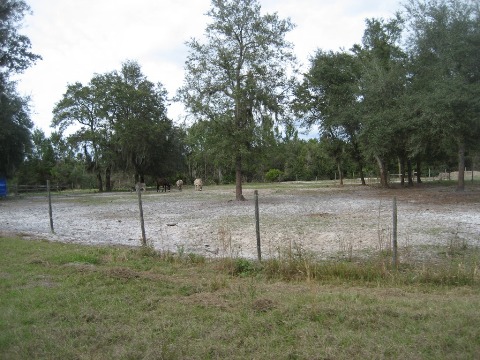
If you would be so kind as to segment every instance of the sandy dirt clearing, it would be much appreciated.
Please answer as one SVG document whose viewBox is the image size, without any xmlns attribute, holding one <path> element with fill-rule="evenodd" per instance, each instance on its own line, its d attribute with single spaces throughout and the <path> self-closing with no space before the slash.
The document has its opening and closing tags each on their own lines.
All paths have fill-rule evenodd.
<svg viewBox="0 0 480 360">
<path fill-rule="evenodd" d="M 471 186 L 463 193 L 456 192 L 454 186 L 425 185 L 412 188 L 381 189 L 369 186 L 326 187 L 318 183 L 295 182 L 272 185 L 259 185 L 260 228 L 263 257 L 271 257 L 291 248 L 295 251 L 312 251 L 321 258 L 362 256 L 388 247 L 391 241 L 392 221 L 392 199 L 396 196 L 398 209 L 398 239 L 401 256 L 424 258 L 438 252 L 438 248 L 454 245 L 480 247 L 480 187 Z M 253 188 L 245 187 L 244 194 L 248 201 L 240 202 L 234 201 L 234 186 L 205 186 L 201 193 L 188 186 L 182 192 L 173 189 L 167 193 L 148 191 L 142 194 L 142 200 L 146 234 L 149 244 L 158 250 L 199 254 L 209 256 L 237 256 L 252 258 L 257 257 Z M 24 195 L 0 200 L 0 235 L 14 234 L 29 238 L 88 244 L 141 246 L 141 236 L 137 194 L 124 192 L 80 194 L 66 191 L 52 194 L 53 218 L 55 233 L 50 232 L 47 195 Z"/>
</svg>

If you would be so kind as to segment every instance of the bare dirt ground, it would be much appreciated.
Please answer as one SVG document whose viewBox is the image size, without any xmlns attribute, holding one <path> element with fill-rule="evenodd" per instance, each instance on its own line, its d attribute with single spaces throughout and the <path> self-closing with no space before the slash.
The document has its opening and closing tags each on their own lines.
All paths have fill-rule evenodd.
<svg viewBox="0 0 480 360">
<path fill-rule="evenodd" d="M 439 249 L 451 246 L 480 247 L 480 186 L 471 185 L 463 192 L 456 192 L 455 187 L 429 184 L 408 188 L 379 189 L 373 186 L 326 186 L 320 182 L 297 183 L 258 185 L 259 196 L 260 230 L 263 257 L 278 256 L 288 250 L 313 252 L 321 258 L 363 256 L 389 247 L 392 236 L 392 201 L 395 196 L 398 208 L 398 242 L 400 256 L 421 259 L 437 255 Z M 142 194 L 142 200 L 146 235 L 149 244 L 157 250 L 199 254 L 209 256 L 237 256 L 256 259 L 257 253 L 253 188 L 248 185 L 243 189 L 247 201 L 241 202 L 234 201 L 234 186 L 207 186 L 200 192 L 188 186 L 181 192 L 175 189 L 167 193 L 158 193 L 150 190 Z M 18 235 L 29 238 L 89 244 L 141 246 L 141 229 L 139 217 L 139 204 L 137 194 L 124 192 L 96 194 L 82 194 L 67 191 L 52 194 L 53 221 L 55 233 L 50 232 L 47 195 L 34 195 L 11 196 L 0 200 L 0 235 Z"/>
</svg>

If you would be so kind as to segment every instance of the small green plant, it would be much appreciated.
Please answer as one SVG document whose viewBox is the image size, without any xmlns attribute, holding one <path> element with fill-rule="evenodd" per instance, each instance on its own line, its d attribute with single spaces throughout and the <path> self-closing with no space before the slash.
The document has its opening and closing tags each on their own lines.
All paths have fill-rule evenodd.
<svg viewBox="0 0 480 360">
<path fill-rule="evenodd" d="M 184 257 L 185 253 L 184 245 L 179 245 L 175 246 L 177 247 L 177 254 L 180 259 L 182 259 Z"/>
<path fill-rule="evenodd" d="M 242 277 L 251 276 L 261 271 L 261 267 L 257 266 L 256 262 L 243 258 L 234 258 L 229 257 L 225 258 L 222 258 L 217 264 L 218 269 L 233 276 L 238 276 Z"/>
<path fill-rule="evenodd" d="M 195 264 L 205 264 L 206 260 L 206 259 L 204 256 L 193 253 L 189 253 L 188 255 L 188 259 L 190 263 Z"/>
<path fill-rule="evenodd" d="M 234 275 L 248 275 L 252 274 L 255 270 L 255 266 L 254 266 L 253 262 L 250 261 L 246 259 L 241 258 L 237 258 L 234 262 L 233 271 L 232 271 Z"/>
<path fill-rule="evenodd" d="M 60 254 L 56 256 L 51 260 L 56 263 L 61 265 L 74 263 L 77 264 L 85 264 L 96 265 L 100 263 L 100 258 L 95 254 L 73 253 L 69 254 Z"/>
<path fill-rule="evenodd" d="M 352 261 L 353 255 L 353 245 L 354 241 L 352 236 L 345 237 L 341 237 L 337 236 L 341 254 L 343 254 L 348 261 Z"/>
<path fill-rule="evenodd" d="M 218 290 L 227 288 L 228 284 L 228 283 L 225 277 L 221 276 L 214 276 L 211 280 L 208 287 L 209 291 L 213 292 L 218 291 Z"/>
<path fill-rule="evenodd" d="M 152 245 L 147 244 L 146 246 L 141 246 L 139 252 L 139 254 L 143 257 L 154 257 L 158 255 Z"/>
<path fill-rule="evenodd" d="M 283 172 L 277 169 L 270 169 L 265 175 L 265 177 L 266 181 L 271 182 L 276 182 L 281 181 L 282 175 L 283 177 Z"/>
<path fill-rule="evenodd" d="M 464 254 L 468 247 L 468 245 L 466 239 L 460 236 L 460 224 L 457 224 L 457 228 L 455 232 L 449 241 L 446 252 L 446 256 L 450 258 L 454 258 L 456 256 Z"/>
</svg>

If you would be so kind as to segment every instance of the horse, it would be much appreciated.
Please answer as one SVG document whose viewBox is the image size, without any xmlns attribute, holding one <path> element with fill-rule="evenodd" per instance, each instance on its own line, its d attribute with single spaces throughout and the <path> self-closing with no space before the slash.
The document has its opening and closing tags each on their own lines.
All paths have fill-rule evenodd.
<svg viewBox="0 0 480 360">
<path fill-rule="evenodd" d="M 138 182 L 129 190 L 132 192 L 140 190 L 141 191 L 146 191 L 146 184 L 144 183 Z"/>
<path fill-rule="evenodd" d="M 183 184 L 183 180 L 180 179 L 176 181 L 176 185 L 180 192 L 181 191 L 182 191 Z"/>
<path fill-rule="evenodd" d="M 201 178 L 197 178 L 197 180 L 196 178 L 194 182 L 195 190 L 197 191 L 201 191 L 203 186 L 203 182 Z"/>
<path fill-rule="evenodd" d="M 157 192 L 159 192 L 160 187 L 162 188 L 161 192 L 167 192 L 167 190 L 170 191 L 171 187 L 171 185 L 167 179 L 165 178 L 157 178 L 156 182 L 157 186 Z"/>
</svg>

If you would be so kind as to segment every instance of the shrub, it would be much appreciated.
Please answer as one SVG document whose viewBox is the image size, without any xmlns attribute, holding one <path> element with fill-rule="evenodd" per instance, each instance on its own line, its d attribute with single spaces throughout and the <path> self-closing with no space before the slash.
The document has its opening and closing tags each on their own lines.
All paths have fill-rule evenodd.
<svg viewBox="0 0 480 360">
<path fill-rule="evenodd" d="M 265 177 L 266 181 L 271 182 L 280 181 L 283 175 L 283 172 L 277 169 L 271 169 L 266 173 Z"/>
</svg>

